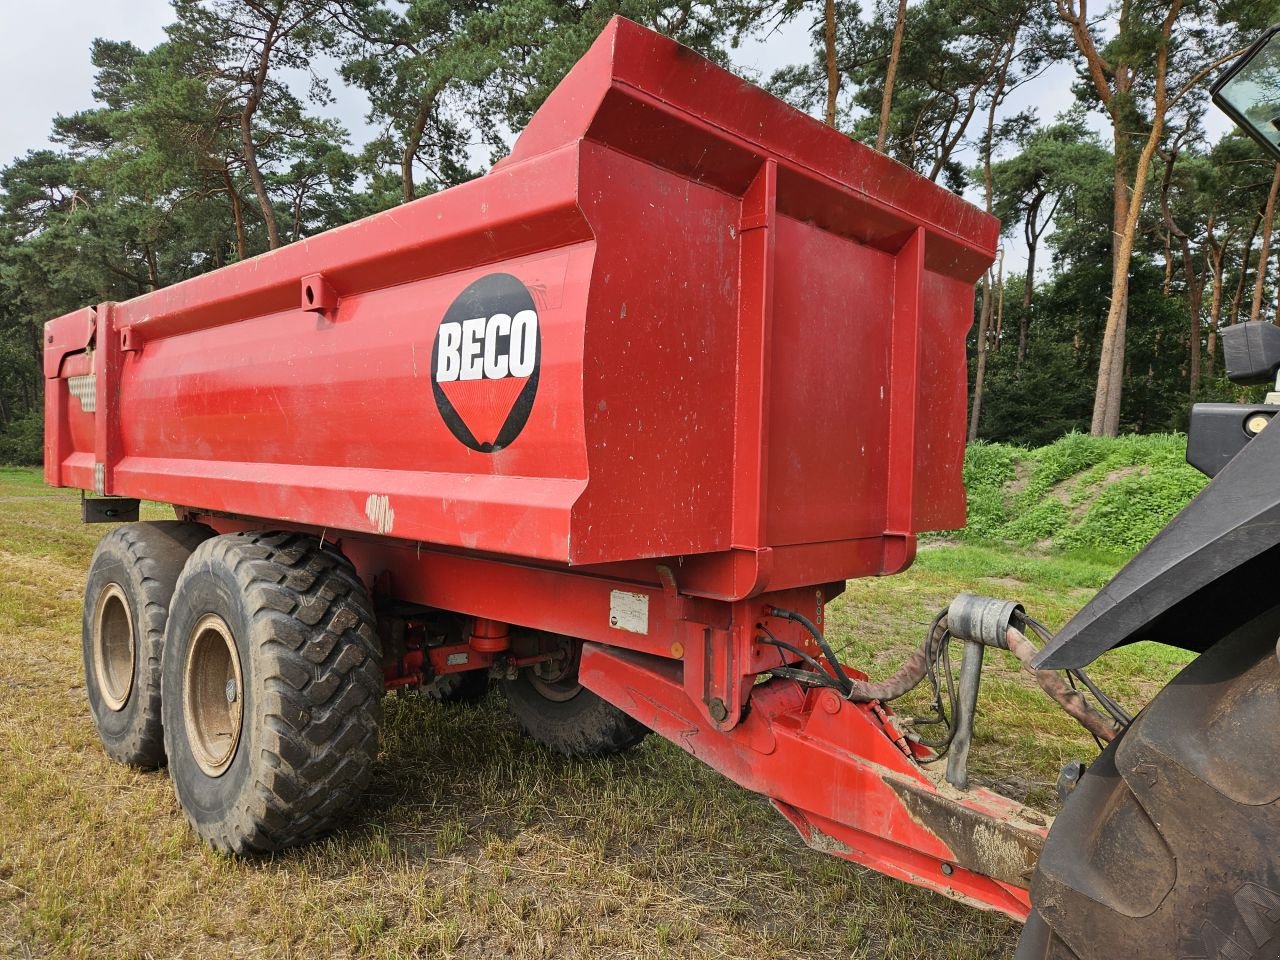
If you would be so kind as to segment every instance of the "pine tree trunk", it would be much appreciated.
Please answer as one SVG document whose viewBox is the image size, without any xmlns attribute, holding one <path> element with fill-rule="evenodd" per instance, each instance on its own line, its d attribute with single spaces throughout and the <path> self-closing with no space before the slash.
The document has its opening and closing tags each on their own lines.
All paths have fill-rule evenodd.
<svg viewBox="0 0 1280 960">
<path fill-rule="evenodd" d="M 1245 244 L 1244 251 L 1241 258 L 1241 267 L 1231 303 L 1231 324 L 1240 323 L 1240 305 L 1245 287 L 1247 283 L 1250 266 L 1252 259 L 1253 244 L 1262 220 L 1262 213 L 1260 210 L 1255 216 L 1252 227 Z"/>
<path fill-rule="evenodd" d="M 1169 1 L 1158 35 L 1153 72 L 1154 88 L 1150 114 L 1151 126 L 1130 179 L 1127 158 L 1130 147 L 1128 123 L 1130 99 L 1135 78 L 1134 63 L 1125 59 L 1108 63 L 1096 46 L 1083 1 L 1054 0 L 1059 16 L 1068 26 L 1085 63 L 1087 73 L 1111 119 L 1115 157 L 1114 180 L 1115 192 L 1113 216 L 1114 231 L 1112 291 L 1103 338 L 1090 432 L 1096 436 L 1114 436 L 1118 434 L 1123 383 L 1129 272 L 1142 202 L 1151 161 L 1160 142 L 1169 103 L 1167 80 L 1173 28 L 1183 7 L 1183 0 Z M 1121 0 L 1118 7 L 1119 37 L 1129 36 L 1129 18 L 1142 15 L 1130 0 Z"/>
<path fill-rule="evenodd" d="M 1263 215 L 1261 242 L 1250 313 L 1250 321 L 1257 320 L 1260 314 L 1262 298 L 1269 267 L 1270 243 L 1272 233 L 1277 195 L 1280 191 L 1280 163 L 1277 162 Z"/>
<path fill-rule="evenodd" d="M 242 206 L 241 200 L 227 165 L 224 161 L 222 165 L 222 172 L 225 186 L 232 212 L 236 239 L 238 260 L 244 260 L 247 256 L 247 246 Z"/>
<path fill-rule="evenodd" d="M 885 152 L 892 102 L 893 92 L 904 35 L 907 6 L 907 0 L 899 0 L 894 32 L 883 92 L 876 147 L 879 152 Z"/>
<path fill-rule="evenodd" d="M 1113 437 L 1118 435 L 1124 375 L 1127 332 L 1127 314 L 1128 286 L 1126 277 L 1122 285 L 1123 290 L 1117 301 L 1118 307 L 1116 314 L 1118 321 L 1114 330 L 1109 361 L 1109 373 L 1100 430 L 1093 435 Z"/>
<path fill-rule="evenodd" d="M 1117 223 L 1119 242 L 1114 255 L 1112 296 L 1103 343 L 1103 361 L 1100 366 L 1091 431 L 1094 436 L 1118 436 L 1125 365 L 1125 346 L 1129 273 L 1142 203 L 1151 163 L 1161 138 L 1167 101 L 1165 83 L 1169 50 L 1169 30 L 1181 4 L 1175 2 L 1165 22 L 1165 42 L 1157 56 L 1156 79 L 1152 126 L 1134 169 L 1132 196 L 1124 197 L 1127 185 L 1120 159 L 1122 152 L 1119 147 L 1122 125 L 1117 118 L 1114 122 L 1117 136 L 1116 196 L 1115 213 L 1127 207 L 1123 224 Z"/>
<path fill-rule="evenodd" d="M 253 136 L 253 119 L 262 99 L 269 71 L 271 55 L 279 38 L 278 30 L 281 9 L 277 9 L 263 40 L 255 70 L 251 77 L 251 89 L 240 116 L 241 143 L 247 171 L 259 202 L 268 237 L 268 249 L 277 249 L 280 245 L 279 233 L 273 208 L 257 162 L 256 149 Z"/>
<path fill-rule="evenodd" d="M 1059 201 L 1054 202 L 1043 224 L 1040 224 L 1040 212 L 1047 188 L 1042 188 L 1028 206 L 1024 219 L 1024 233 L 1028 254 L 1020 320 L 1018 349 L 1015 370 L 1019 370 L 1026 357 L 1029 346 L 1029 328 L 1035 283 L 1035 267 L 1037 259 L 1039 240 L 1052 220 Z"/>
<path fill-rule="evenodd" d="M 1170 294 L 1173 275 L 1172 242 L 1172 236 L 1167 229 L 1163 234 L 1164 274 L 1162 285 L 1162 296 L 1168 298 Z"/>
<path fill-rule="evenodd" d="M 994 349 L 998 352 L 1002 339 L 1004 300 L 1004 285 L 1003 272 L 1004 250 L 1002 246 L 998 252 L 996 280 L 995 330 L 994 343 Z"/>
<path fill-rule="evenodd" d="M 1201 343 L 1202 327 L 1201 314 L 1204 278 L 1194 279 L 1189 276 L 1187 280 L 1190 327 L 1189 334 L 1190 358 L 1189 363 L 1190 399 L 1193 404 L 1197 401 L 1199 387 L 1201 380 Z M 1189 245 L 1184 241 L 1185 252 L 1184 263 L 1191 259 Z"/>
<path fill-rule="evenodd" d="M 144 255 L 148 273 L 148 286 L 151 291 L 159 289 L 160 283 L 158 272 L 158 264 L 155 250 L 151 244 L 143 244 Z"/>
<path fill-rule="evenodd" d="M 423 94 L 412 125 L 407 133 L 406 140 L 402 153 L 402 182 L 403 202 L 410 202 L 417 196 L 414 182 L 413 165 L 437 98 L 444 85 L 437 83 L 431 83 Z"/>
<path fill-rule="evenodd" d="M 974 390 L 967 438 L 970 443 L 977 440 L 985 378 L 987 355 L 987 344 L 992 310 L 991 275 L 990 270 L 983 275 L 981 303 L 977 336 L 977 360 L 974 383 Z"/>
<path fill-rule="evenodd" d="M 827 93 L 826 99 L 825 120 L 827 125 L 835 127 L 839 86 L 839 75 L 836 51 L 836 29 L 835 0 L 825 0 L 825 34 L 824 38 Z"/>
<path fill-rule="evenodd" d="M 1205 367 L 1206 377 L 1210 382 L 1214 379 L 1216 367 L 1217 333 L 1220 321 L 1223 297 L 1223 271 L 1224 263 L 1223 248 L 1213 244 L 1211 227 L 1209 232 L 1211 256 L 1211 298 Z"/>
<path fill-rule="evenodd" d="M 1019 335 L 1016 359 L 1016 367 L 1020 368 L 1026 357 L 1029 344 L 1029 329 L 1030 311 L 1033 300 L 1034 288 L 1034 274 L 1037 251 L 1037 244 L 1032 242 L 1028 244 L 1028 254 L 1022 301 L 1022 308 L 1019 320 Z"/>
<path fill-rule="evenodd" d="M 1090 431 L 1092 436 L 1114 436 L 1118 431 L 1119 394 L 1122 388 L 1123 357 L 1127 308 L 1128 271 L 1134 237 L 1127 232 L 1129 205 L 1129 184 L 1125 169 L 1127 134 L 1121 122 L 1117 119 L 1113 125 L 1116 148 L 1114 176 L 1113 227 L 1113 268 L 1110 303 L 1101 347 Z"/>
<path fill-rule="evenodd" d="M 1206 277 L 1203 272 L 1197 273 L 1195 259 L 1188 234 L 1174 219 L 1170 202 L 1172 177 L 1180 149 L 1181 133 L 1167 154 L 1160 192 L 1160 203 L 1165 229 L 1165 267 L 1164 296 L 1169 297 L 1174 271 L 1172 252 L 1173 239 L 1177 238 L 1182 262 L 1181 267 L 1187 294 L 1189 328 L 1188 335 L 1189 361 L 1188 370 L 1190 402 L 1195 404 L 1201 379 L 1201 338 L 1203 331 L 1201 312 Z M 1206 232 L 1206 243 L 1211 247 L 1213 243 L 1212 233 L 1214 221 L 1210 214 Z"/>
<path fill-rule="evenodd" d="M 267 232 L 269 249 L 277 249 L 280 245 L 278 229 L 274 213 L 264 180 L 258 166 L 252 131 L 252 119 L 258 103 L 257 96 L 251 96 L 241 114 L 241 140 L 246 169 L 258 200 Z"/>
</svg>

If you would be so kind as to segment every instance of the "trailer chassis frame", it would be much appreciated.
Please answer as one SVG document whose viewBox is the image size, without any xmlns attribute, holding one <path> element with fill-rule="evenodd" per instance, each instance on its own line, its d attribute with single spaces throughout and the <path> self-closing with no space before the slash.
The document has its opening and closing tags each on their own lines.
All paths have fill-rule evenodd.
<svg viewBox="0 0 1280 960">
<path fill-rule="evenodd" d="M 508 655 L 503 646 L 482 640 L 502 625 L 582 639 L 579 679 L 584 686 L 737 783 L 768 798 L 811 847 L 975 906 L 1024 921 L 1030 909 L 1028 886 L 1050 819 L 985 789 L 955 790 L 927 766 L 933 752 L 904 733 L 886 704 L 847 701 L 835 691 L 779 677 L 762 679 L 771 669 L 799 662 L 773 645 L 761 642 L 762 629 L 816 656 L 822 655 L 810 634 L 793 621 L 770 615 L 775 608 L 800 610 L 822 631 L 824 605 L 843 591 L 843 584 L 785 590 L 731 602 L 681 594 L 671 565 L 657 564 L 650 583 L 449 550 L 424 544 L 346 534 L 250 518 L 211 514 L 179 508 L 180 517 L 208 524 L 220 533 L 285 528 L 309 531 L 348 556 L 376 596 L 475 618 L 468 642 L 424 651 L 413 663 L 423 678 L 460 669 L 519 668 L 542 658 Z M 619 622 L 619 598 L 633 610 L 644 609 L 643 624 Z M 450 664 L 450 652 L 469 649 L 468 661 Z M 389 689 L 415 680 L 388 673 Z M 866 675 L 845 665 L 849 675 L 865 681 Z"/>
</svg>

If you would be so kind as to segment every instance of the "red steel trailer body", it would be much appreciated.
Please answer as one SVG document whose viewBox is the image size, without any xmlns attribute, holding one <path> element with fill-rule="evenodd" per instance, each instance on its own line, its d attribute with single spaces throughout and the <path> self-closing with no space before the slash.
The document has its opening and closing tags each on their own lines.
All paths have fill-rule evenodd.
<svg viewBox="0 0 1280 960">
<path fill-rule="evenodd" d="M 1041 826 L 994 794 L 948 792 L 917 763 L 928 751 L 900 733 L 886 709 L 762 674 L 798 657 L 761 640 L 763 628 L 800 650 L 817 652 L 809 632 L 777 611 L 797 611 L 821 629 L 823 605 L 852 578 L 897 573 L 913 562 L 916 533 L 964 524 L 965 335 L 973 318 L 973 283 L 994 258 L 998 222 L 904 167 L 824 126 L 668 39 L 616 18 L 530 122 L 508 158 L 477 180 L 125 303 L 106 303 L 50 321 L 45 340 L 47 482 L 107 496 L 162 501 L 219 532 L 286 529 L 317 534 L 351 560 L 373 598 L 469 617 L 466 634 L 387 668 L 389 686 L 474 668 L 524 669 L 545 653 L 511 645 L 508 630 L 578 638 L 581 684 L 750 788 L 769 795 L 813 846 L 1021 918 Z"/>
</svg>

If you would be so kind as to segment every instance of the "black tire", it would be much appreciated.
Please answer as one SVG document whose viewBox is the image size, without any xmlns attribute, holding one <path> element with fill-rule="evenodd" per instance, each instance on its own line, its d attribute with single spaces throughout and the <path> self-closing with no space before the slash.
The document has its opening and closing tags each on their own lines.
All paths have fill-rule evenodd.
<svg viewBox="0 0 1280 960">
<path fill-rule="evenodd" d="M 333 827 L 368 785 L 376 755 L 383 688 L 379 640 L 369 597 L 351 565 L 337 553 L 321 549 L 316 538 L 294 533 L 252 533 L 220 536 L 203 543 L 190 558 L 173 597 L 163 667 L 165 739 L 171 774 L 182 809 L 192 828 L 216 850 L 237 854 L 269 852 L 309 841 Z"/>
<path fill-rule="evenodd" d="M 1033 911 L 1019 943 L 1016 960 L 1170 960 L 1195 957 L 1249 960 L 1280 957 L 1280 749 L 1280 667 L 1273 638 L 1255 633 L 1224 639 L 1187 667 L 1095 762 L 1068 799 L 1047 840 L 1032 883 Z"/>
<path fill-rule="evenodd" d="M 165 763 L 161 710 L 161 661 L 167 616 L 174 587 L 191 552 L 214 532 L 205 526 L 175 520 L 132 523 L 116 527 L 101 540 L 95 550 L 87 575 L 82 623 L 82 649 L 88 705 L 105 751 L 115 761 L 146 769 L 156 769 Z"/>
<path fill-rule="evenodd" d="M 540 676 L 533 667 L 520 670 L 515 678 L 503 680 L 503 688 L 510 710 L 527 736 L 561 754 L 570 757 L 597 757 L 611 755 L 638 745 L 650 731 L 646 726 L 577 683 L 577 664 L 582 642 L 568 638 L 556 638 L 568 653 L 559 672 L 546 677 Z"/>
<path fill-rule="evenodd" d="M 420 695 L 438 703 L 459 704 L 472 704 L 483 700 L 489 692 L 489 676 L 487 670 L 472 670 L 463 672 L 443 675 L 435 677 L 420 689 Z"/>
</svg>

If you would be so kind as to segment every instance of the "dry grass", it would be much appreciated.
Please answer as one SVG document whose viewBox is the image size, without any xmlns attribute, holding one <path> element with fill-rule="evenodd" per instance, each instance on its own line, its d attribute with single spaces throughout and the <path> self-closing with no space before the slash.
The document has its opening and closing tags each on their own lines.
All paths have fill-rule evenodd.
<svg viewBox="0 0 1280 960">
<path fill-rule="evenodd" d="M 80 594 L 89 555 L 103 528 L 80 526 L 75 494 L 46 491 L 32 471 L 0 471 L 0 763 L 0 955 L 19 957 L 412 957 L 515 958 L 802 957 L 985 958 L 1009 956 L 1017 939 L 1015 925 L 808 850 L 764 801 L 733 786 L 656 737 L 620 759 L 581 763 L 564 761 L 521 739 L 497 695 L 475 708 L 437 707 L 414 698 L 389 700 L 383 754 L 374 785 L 348 829 L 310 848 L 259 861 L 235 861 L 203 849 L 184 825 L 165 774 L 141 774 L 109 762 L 99 749 L 85 703 L 79 653 Z M 857 663 L 879 674 L 915 643 L 937 607 L 964 586 L 1021 596 L 1049 621 L 1061 622 L 1109 572 L 1106 563 L 1020 556 L 975 547 L 941 546 L 924 552 L 915 570 L 901 578 L 854 584 L 832 610 L 831 629 Z M 1045 805 L 1059 764 L 1071 756 L 1090 757 L 1093 747 L 1018 677 L 1011 664 L 997 663 L 985 682 L 975 761 L 981 771 Z M 1122 652 L 1106 678 L 1131 701 L 1141 701 L 1171 673 L 1178 658 L 1149 649 Z"/>
</svg>

